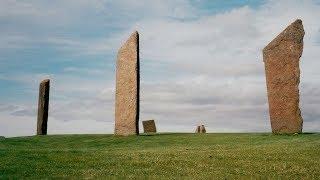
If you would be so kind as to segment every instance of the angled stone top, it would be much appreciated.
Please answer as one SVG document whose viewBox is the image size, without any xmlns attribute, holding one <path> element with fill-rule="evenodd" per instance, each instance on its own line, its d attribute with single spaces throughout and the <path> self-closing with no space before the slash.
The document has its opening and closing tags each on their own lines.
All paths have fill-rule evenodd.
<svg viewBox="0 0 320 180">
<path fill-rule="evenodd" d="M 136 53 L 134 50 L 138 47 L 135 47 L 139 45 L 139 35 L 138 31 L 134 31 L 127 40 L 120 48 L 118 52 L 118 58 L 120 54 L 121 55 L 122 52 L 137 54 Z M 137 55 L 139 55 L 138 53 Z"/>
<path fill-rule="evenodd" d="M 291 51 L 287 51 L 290 52 L 292 56 L 296 56 L 301 57 L 302 53 L 303 45 L 303 38 L 305 34 L 304 28 L 303 27 L 302 20 L 298 19 L 291 24 L 274 39 L 263 49 L 263 54 L 266 55 L 270 52 L 268 51 L 273 51 L 274 55 L 278 50 L 280 54 L 282 50 L 293 50 Z M 292 48 L 293 44 L 299 48 Z M 294 51 L 295 49 L 299 49 L 298 51 Z M 289 42 L 291 44 L 288 46 Z M 301 52 L 299 51 L 301 48 Z"/>
</svg>

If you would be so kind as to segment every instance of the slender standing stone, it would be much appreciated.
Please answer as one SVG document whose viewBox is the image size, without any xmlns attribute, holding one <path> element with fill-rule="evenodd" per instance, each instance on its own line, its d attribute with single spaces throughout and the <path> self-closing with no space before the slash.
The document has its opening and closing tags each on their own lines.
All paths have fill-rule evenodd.
<svg viewBox="0 0 320 180">
<path fill-rule="evenodd" d="M 303 28 L 302 21 L 298 19 L 290 25 L 272 41 L 263 49 L 263 60 L 265 64 L 265 68 L 267 88 L 269 106 L 269 110 L 272 132 L 276 134 L 287 133 L 302 133 L 303 120 L 301 116 L 301 112 L 299 106 L 299 92 L 300 74 L 299 61 L 303 51 L 303 38 L 305 33 Z"/>
<path fill-rule="evenodd" d="M 154 120 L 145 120 L 147 121 L 142 121 L 143 126 L 144 130 L 144 133 L 156 133 L 156 129 L 155 122 Z"/>
<path fill-rule="evenodd" d="M 49 97 L 50 81 L 49 79 L 45 79 L 40 83 L 39 90 L 38 108 L 37 127 L 37 135 L 46 135 L 47 133 L 48 112 L 49 106 Z"/>
<path fill-rule="evenodd" d="M 115 111 L 115 135 L 120 135 L 124 136 L 131 135 L 139 135 L 139 88 L 140 84 L 139 63 L 139 35 L 137 31 L 135 31 L 120 49 L 118 53 L 117 59 L 116 78 L 116 88 Z"/>
</svg>

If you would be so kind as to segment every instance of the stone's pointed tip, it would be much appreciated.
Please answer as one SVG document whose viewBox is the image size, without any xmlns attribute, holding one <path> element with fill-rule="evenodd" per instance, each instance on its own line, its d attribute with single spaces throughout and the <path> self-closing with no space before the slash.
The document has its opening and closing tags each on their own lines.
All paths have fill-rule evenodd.
<svg viewBox="0 0 320 180">
<path fill-rule="evenodd" d="M 130 47 L 130 44 L 135 44 L 137 47 L 139 43 L 139 36 L 138 31 L 134 31 L 124 43 L 120 48 L 118 52 L 118 54 L 120 53 L 126 49 Z"/>
<path fill-rule="evenodd" d="M 297 19 L 292 23 L 295 24 L 299 24 L 297 23 L 302 24 L 302 20 L 301 19 Z"/>
<path fill-rule="evenodd" d="M 131 35 L 130 38 L 135 38 L 139 36 L 139 35 L 138 31 L 134 31 Z"/>
<path fill-rule="evenodd" d="M 303 26 L 302 21 L 301 19 L 297 19 L 288 27 L 294 27 L 294 28 L 303 30 Z"/>
<path fill-rule="evenodd" d="M 282 42 L 282 40 L 290 41 L 294 41 L 297 43 L 301 43 L 303 40 L 304 34 L 305 34 L 303 26 L 302 21 L 301 19 L 296 19 L 295 21 L 288 26 L 287 26 L 285 30 L 284 30 L 274 39 L 263 49 L 263 53 L 267 51 L 276 47 L 277 47 L 278 44 Z"/>
</svg>

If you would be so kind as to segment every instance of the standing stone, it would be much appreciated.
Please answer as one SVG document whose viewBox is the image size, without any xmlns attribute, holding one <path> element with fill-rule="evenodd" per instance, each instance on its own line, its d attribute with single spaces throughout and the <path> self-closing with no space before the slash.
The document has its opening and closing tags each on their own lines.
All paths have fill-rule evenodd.
<svg viewBox="0 0 320 180">
<path fill-rule="evenodd" d="M 206 133 L 206 130 L 204 125 L 199 125 L 198 127 L 197 125 L 196 132 L 197 133 Z"/>
<path fill-rule="evenodd" d="M 142 122 L 144 130 L 144 133 L 156 133 L 156 129 L 155 122 L 154 120 L 147 120 Z"/>
<path fill-rule="evenodd" d="M 272 132 L 276 134 L 287 133 L 301 133 L 302 131 L 303 120 L 301 116 L 301 112 L 299 106 L 299 87 L 300 77 L 299 60 L 303 51 L 303 38 L 305 33 L 303 28 L 302 21 L 298 19 L 290 25 L 272 41 L 263 49 L 263 60 L 265 64 L 265 70 L 268 96 L 270 120 L 271 122 Z"/>
<path fill-rule="evenodd" d="M 40 83 L 39 90 L 38 108 L 37 127 L 37 135 L 46 135 L 47 133 L 48 112 L 49 106 L 49 97 L 50 81 L 49 79 L 45 79 Z"/>
<path fill-rule="evenodd" d="M 200 126 L 197 126 L 196 129 L 195 133 L 200 133 Z"/>
<path fill-rule="evenodd" d="M 137 31 L 135 31 L 120 49 L 117 56 L 116 79 L 115 116 L 115 135 L 120 135 L 124 136 L 131 135 L 139 135 L 139 88 L 140 84 L 139 61 L 139 35 Z"/>
<path fill-rule="evenodd" d="M 206 133 L 206 130 L 204 125 L 201 125 L 200 128 L 200 133 Z"/>
</svg>

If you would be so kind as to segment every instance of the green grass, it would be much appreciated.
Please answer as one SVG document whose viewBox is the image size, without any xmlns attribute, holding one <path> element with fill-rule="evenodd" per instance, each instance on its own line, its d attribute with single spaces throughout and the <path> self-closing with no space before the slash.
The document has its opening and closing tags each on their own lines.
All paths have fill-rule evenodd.
<svg viewBox="0 0 320 180">
<path fill-rule="evenodd" d="M 97 178 L 101 177 L 118 178 L 130 178 L 175 179 L 180 177 L 190 179 L 222 179 L 249 178 L 258 179 L 267 177 L 272 178 L 299 179 L 316 179 L 320 177 L 320 134 L 279 135 L 253 134 L 163 134 L 122 137 L 115 137 L 111 135 L 59 135 L 24 137 L 0 139 L 0 179 L 11 178 L 73 178 Z"/>
</svg>

